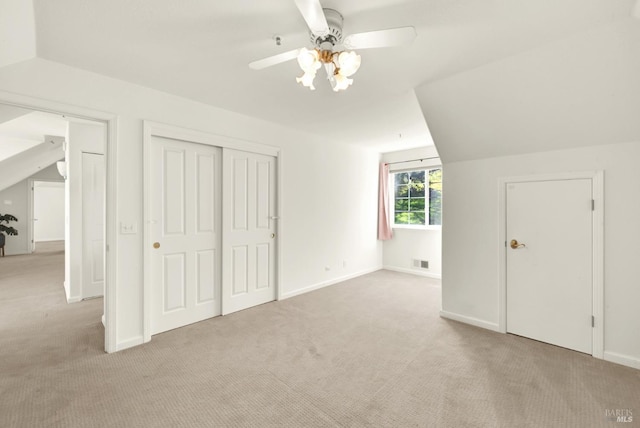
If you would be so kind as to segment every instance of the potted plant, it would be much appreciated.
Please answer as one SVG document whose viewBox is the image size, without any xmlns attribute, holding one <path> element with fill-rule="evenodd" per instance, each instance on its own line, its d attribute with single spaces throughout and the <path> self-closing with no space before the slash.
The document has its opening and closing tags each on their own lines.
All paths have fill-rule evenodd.
<svg viewBox="0 0 640 428">
<path fill-rule="evenodd" d="M 16 217 L 10 214 L 0 214 L 0 248 L 3 248 L 5 244 L 5 233 L 8 235 L 18 235 L 18 231 L 14 228 L 7 225 L 13 221 L 19 221 Z"/>
</svg>

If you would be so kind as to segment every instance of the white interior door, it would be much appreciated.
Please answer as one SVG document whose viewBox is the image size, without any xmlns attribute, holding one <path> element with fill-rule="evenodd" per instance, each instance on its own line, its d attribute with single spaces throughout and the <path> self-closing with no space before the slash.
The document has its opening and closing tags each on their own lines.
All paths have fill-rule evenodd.
<svg viewBox="0 0 640 428">
<path fill-rule="evenodd" d="M 220 148 L 183 141 L 154 137 L 151 143 L 151 241 L 146 244 L 152 246 L 151 261 L 151 333 L 155 334 L 220 315 L 220 211 L 221 172 Z"/>
<path fill-rule="evenodd" d="M 104 244 L 104 215 L 105 185 L 105 174 L 104 155 L 82 152 L 82 159 L 82 288 L 82 299 L 104 296 L 104 267 L 105 263 Z"/>
<path fill-rule="evenodd" d="M 592 216 L 592 180 L 588 179 L 563 180 L 508 183 L 506 191 L 507 214 L 506 235 L 507 267 L 506 271 L 507 289 L 507 332 L 586 353 L 592 354 L 593 247 Z M 512 248 L 512 240 L 516 240 L 519 246 Z"/>
<path fill-rule="evenodd" d="M 224 179 L 224 245 L 223 258 L 224 262 L 223 279 L 223 313 L 226 314 L 275 300 L 276 296 L 276 261 L 275 256 L 276 234 L 276 157 L 228 149 L 223 150 Z"/>
<path fill-rule="evenodd" d="M 65 183 L 52 181 L 34 181 L 33 186 L 33 242 L 58 241 L 63 241 L 65 237 Z"/>
</svg>

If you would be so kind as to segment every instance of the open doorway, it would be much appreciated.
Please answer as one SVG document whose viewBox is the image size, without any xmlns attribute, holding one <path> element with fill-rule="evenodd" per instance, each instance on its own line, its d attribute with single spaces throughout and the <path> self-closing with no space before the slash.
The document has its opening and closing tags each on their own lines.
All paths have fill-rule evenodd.
<svg viewBox="0 0 640 428">
<path fill-rule="evenodd" d="M 0 104 L 0 162 L 3 172 L 0 182 L 0 213 L 14 215 L 19 220 L 12 224 L 18 231 L 18 235 L 7 237 L 5 267 L 10 266 L 16 277 L 27 278 L 21 287 L 14 288 L 12 293 L 23 292 L 26 297 L 40 299 L 53 285 L 56 296 L 65 295 L 60 308 L 68 304 L 105 295 L 105 254 L 106 180 L 105 155 L 107 147 L 107 124 L 100 120 L 90 120 L 60 113 L 45 112 L 22 106 Z M 100 336 L 104 336 L 105 350 L 109 351 L 108 336 L 102 327 L 107 327 L 108 320 L 105 316 L 107 301 L 90 303 L 95 310 L 92 324 L 100 323 Z M 43 283 L 60 276 L 57 285 L 50 284 L 48 289 L 36 283 L 40 277 Z M 23 274 L 38 268 L 42 272 L 32 278 Z M 39 256 L 37 261 L 28 257 Z M 26 289 L 33 283 L 33 290 Z"/>
<path fill-rule="evenodd" d="M 31 204 L 29 226 L 30 224 L 30 234 L 31 252 L 35 252 L 42 247 L 48 249 L 54 247 L 62 247 L 64 250 L 65 232 L 65 183 L 62 176 L 60 180 L 31 180 L 30 191 L 31 189 L 31 196 L 29 200 Z"/>
</svg>

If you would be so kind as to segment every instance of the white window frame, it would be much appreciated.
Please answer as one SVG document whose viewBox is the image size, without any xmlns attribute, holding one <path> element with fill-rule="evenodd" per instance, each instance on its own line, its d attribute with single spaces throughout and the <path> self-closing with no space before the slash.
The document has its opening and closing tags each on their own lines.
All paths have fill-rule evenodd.
<svg viewBox="0 0 640 428">
<path fill-rule="evenodd" d="M 391 225 L 393 229 L 406 229 L 429 230 L 441 230 L 442 225 L 429 225 L 429 209 L 428 182 L 426 182 L 425 197 L 425 225 L 411 224 L 395 224 L 395 174 L 408 172 L 421 171 L 425 171 L 425 179 L 428 181 L 429 172 L 429 171 L 438 169 L 442 170 L 442 165 L 430 165 L 432 166 L 416 167 L 399 169 L 390 171 L 389 174 L 389 194 L 390 206 L 392 213 L 392 220 Z"/>
</svg>

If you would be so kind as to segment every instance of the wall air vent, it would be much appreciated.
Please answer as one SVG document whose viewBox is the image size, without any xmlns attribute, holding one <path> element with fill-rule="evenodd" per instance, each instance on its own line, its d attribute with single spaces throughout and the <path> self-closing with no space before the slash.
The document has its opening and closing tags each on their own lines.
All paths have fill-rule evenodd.
<svg viewBox="0 0 640 428">
<path fill-rule="evenodd" d="M 415 268 L 424 269 L 429 269 L 429 262 L 425 260 L 421 260 L 415 259 L 413 261 L 413 265 Z"/>
</svg>

